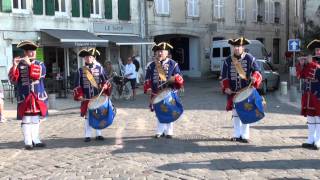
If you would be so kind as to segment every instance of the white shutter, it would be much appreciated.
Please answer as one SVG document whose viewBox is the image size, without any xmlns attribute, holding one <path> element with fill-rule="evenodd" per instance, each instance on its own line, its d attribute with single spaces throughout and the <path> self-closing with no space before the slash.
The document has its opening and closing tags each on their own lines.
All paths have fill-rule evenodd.
<svg viewBox="0 0 320 180">
<path fill-rule="evenodd" d="M 224 0 L 220 0 L 220 17 L 223 18 L 225 17 L 224 12 L 224 7 L 225 9 L 224 4 Z"/>
<path fill-rule="evenodd" d="M 199 17 L 200 2 L 199 0 L 194 0 L 194 15 L 195 17 Z"/>
<path fill-rule="evenodd" d="M 240 19 L 241 17 L 241 11 L 240 7 L 241 5 L 241 0 L 236 0 L 236 19 L 238 20 L 242 20 Z"/>
<path fill-rule="evenodd" d="M 275 4 L 274 0 L 270 0 L 270 23 L 274 23 L 275 15 Z"/>
<path fill-rule="evenodd" d="M 264 2 L 265 8 L 265 22 L 267 23 L 269 20 L 269 0 L 265 0 Z"/>
<path fill-rule="evenodd" d="M 219 18 L 219 5 L 218 7 L 219 0 L 214 0 L 214 16 L 215 18 Z"/>
<path fill-rule="evenodd" d="M 280 23 L 283 24 L 285 24 L 285 3 L 282 1 L 280 5 L 282 6 L 280 8 L 281 12 Z"/>
<path fill-rule="evenodd" d="M 156 0 L 154 1 L 155 3 L 155 9 L 157 14 L 161 14 L 160 7 L 162 7 L 161 4 L 161 0 Z"/>
<path fill-rule="evenodd" d="M 169 8 L 170 10 L 169 3 L 170 3 L 169 0 L 163 0 L 163 12 L 164 14 L 168 14 L 169 16 Z"/>
<path fill-rule="evenodd" d="M 253 22 L 257 22 L 258 6 L 258 2 L 257 1 L 259 0 L 254 0 L 253 14 Z"/>
<path fill-rule="evenodd" d="M 192 4 L 193 0 L 187 0 L 187 16 L 192 16 L 193 15 Z"/>
<path fill-rule="evenodd" d="M 241 20 L 245 20 L 245 0 L 241 0 Z"/>
</svg>

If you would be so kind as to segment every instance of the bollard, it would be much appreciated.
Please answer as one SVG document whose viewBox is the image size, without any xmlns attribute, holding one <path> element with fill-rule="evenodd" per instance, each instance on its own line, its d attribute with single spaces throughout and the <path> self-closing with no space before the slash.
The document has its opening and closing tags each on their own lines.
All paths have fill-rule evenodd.
<svg viewBox="0 0 320 180">
<path fill-rule="evenodd" d="M 51 108 L 49 109 L 56 109 L 56 94 L 49 94 L 48 100 L 49 102 L 49 108 L 47 109 Z"/>
<path fill-rule="evenodd" d="M 298 97 L 297 91 L 297 87 L 294 85 L 292 85 L 290 89 L 290 93 L 289 96 L 290 102 L 296 102 L 297 100 L 297 95 Z"/>
<path fill-rule="evenodd" d="M 281 95 L 287 95 L 287 82 L 286 81 L 282 81 L 281 84 L 281 88 L 280 86 L 281 90 L 280 88 L 281 92 L 280 90 Z"/>
</svg>

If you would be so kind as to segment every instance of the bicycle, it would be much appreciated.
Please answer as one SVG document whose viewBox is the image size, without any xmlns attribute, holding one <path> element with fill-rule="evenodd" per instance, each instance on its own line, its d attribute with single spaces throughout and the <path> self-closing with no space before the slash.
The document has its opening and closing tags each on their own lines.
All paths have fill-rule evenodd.
<svg viewBox="0 0 320 180">
<path fill-rule="evenodd" d="M 122 76 L 114 75 L 112 81 L 112 94 L 111 96 L 117 100 L 123 98 L 127 99 L 128 100 L 131 96 L 132 93 L 128 83 L 129 81 L 127 79 Z"/>
</svg>

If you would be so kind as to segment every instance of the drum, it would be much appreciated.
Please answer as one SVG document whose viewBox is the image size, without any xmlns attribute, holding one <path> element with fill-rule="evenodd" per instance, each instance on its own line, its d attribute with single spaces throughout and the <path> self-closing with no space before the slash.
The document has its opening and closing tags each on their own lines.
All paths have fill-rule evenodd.
<svg viewBox="0 0 320 180">
<path fill-rule="evenodd" d="M 116 114 L 116 110 L 111 102 L 111 100 L 106 96 L 100 96 L 91 100 L 90 101 L 88 105 L 88 114 L 89 124 L 92 128 L 97 129 L 103 129 L 111 125 Z"/>
<path fill-rule="evenodd" d="M 163 90 L 153 98 L 152 103 L 157 117 L 160 123 L 170 123 L 175 121 L 180 117 L 183 112 L 183 108 L 180 100 L 179 97 L 176 92 L 169 89 L 164 89 L 166 90 Z"/>
<path fill-rule="evenodd" d="M 246 89 L 240 91 L 240 93 L 235 96 L 233 100 L 234 104 L 234 107 L 239 117 L 243 124 L 248 124 L 256 122 L 260 120 L 265 116 L 263 106 L 263 99 L 255 88 L 244 88 Z"/>
</svg>

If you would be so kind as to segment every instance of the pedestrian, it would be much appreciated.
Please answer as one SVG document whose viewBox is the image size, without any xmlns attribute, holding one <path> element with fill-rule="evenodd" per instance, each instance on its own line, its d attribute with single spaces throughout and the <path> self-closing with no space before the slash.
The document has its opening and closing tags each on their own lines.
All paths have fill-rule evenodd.
<svg viewBox="0 0 320 180">
<path fill-rule="evenodd" d="M 306 142 L 302 144 L 302 147 L 312 149 L 318 150 L 320 147 L 320 94 L 317 92 L 320 92 L 320 64 L 315 60 L 311 54 L 306 57 L 299 58 L 299 61 L 296 66 L 297 78 L 301 79 L 303 84 L 302 96 L 301 101 L 301 114 L 307 118 L 308 130 L 308 137 Z M 318 48 L 320 48 L 320 40 L 313 40 L 307 45 L 307 49 L 313 51 Z"/>
<path fill-rule="evenodd" d="M 77 101 L 81 101 L 81 117 L 85 117 L 85 137 L 84 142 L 91 142 L 91 134 L 92 128 L 89 124 L 89 121 L 87 115 L 89 100 L 100 94 L 100 89 L 104 89 L 103 93 L 109 96 L 110 94 L 111 87 L 110 83 L 106 81 L 105 74 L 104 70 L 100 63 L 96 61 L 96 57 L 100 55 L 100 52 L 94 48 L 88 50 L 84 49 L 79 52 L 79 56 L 85 60 L 85 66 L 79 68 L 76 75 L 74 91 L 74 99 Z M 104 140 L 101 130 L 96 129 L 96 140 L 100 141 Z"/>
<path fill-rule="evenodd" d="M 136 90 L 135 92 L 136 86 L 136 80 L 137 74 L 135 64 L 134 66 L 132 57 L 129 57 L 127 60 L 127 64 L 126 62 L 124 76 L 128 81 L 130 81 L 132 92 L 132 100 L 136 99 L 135 98 Z"/>
<path fill-rule="evenodd" d="M 140 82 L 140 70 L 139 72 L 140 68 L 140 61 L 139 63 L 140 57 L 137 55 L 133 56 L 132 55 L 132 59 L 134 66 L 135 64 L 136 78 L 136 83 L 139 84 Z"/>
<path fill-rule="evenodd" d="M 34 42 L 30 41 L 23 41 L 17 45 L 18 48 L 23 49 L 24 53 L 24 57 L 14 57 L 13 61 L 13 65 L 10 70 L 8 75 L 12 84 L 16 84 L 17 90 L 17 100 L 18 104 L 17 113 L 17 119 L 22 120 L 21 123 L 22 130 L 24 137 L 25 149 L 31 150 L 35 147 L 45 147 L 46 145 L 41 142 L 39 134 L 40 122 L 40 116 L 45 117 L 47 114 L 47 103 L 48 97 L 44 87 L 44 81 L 46 74 L 46 68 L 43 62 L 39 61 L 35 59 L 36 55 L 36 50 L 38 47 Z"/>
<path fill-rule="evenodd" d="M 237 92 L 241 91 L 240 90 L 249 86 L 251 81 L 253 87 L 257 88 L 261 85 L 262 77 L 259 72 L 259 68 L 256 62 L 254 57 L 250 54 L 244 52 L 244 46 L 250 43 L 248 40 L 242 37 L 237 39 L 231 39 L 227 42 L 233 47 L 233 54 L 224 60 L 223 64 L 221 85 L 223 93 L 227 95 L 227 102 L 226 111 L 232 111 L 232 117 L 234 129 L 234 135 L 231 139 L 231 141 L 237 141 L 245 143 L 249 143 L 249 124 L 243 124 L 233 106 L 233 99 Z"/>
<path fill-rule="evenodd" d="M 150 99 L 152 99 L 163 90 L 168 89 L 180 89 L 183 85 L 183 80 L 178 64 L 173 60 L 168 57 L 169 50 L 173 48 L 170 44 L 163 42 L 156 45 L 151 49 L 155 52 L 154 61 L 150 63 L 147 67 L 144 86 L 144 93 L 151 94 Z M 160 120 L 158 116 L 157 128 L 155 138 L 165 137 L 168 138 L 173 138 L 173 122 L 167 123 L 160 123 L 161 118 Z M 150 102 L 149 106 L 151 111 L 155 111 L 153 106 Z"/>
<path fill-rule="evenodd" d="M 0 123 L 6 122 L 6 118 L 4 116 L 4 94 L 2 90 L 0 90 Z"/>
</svg>

